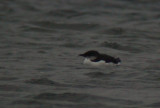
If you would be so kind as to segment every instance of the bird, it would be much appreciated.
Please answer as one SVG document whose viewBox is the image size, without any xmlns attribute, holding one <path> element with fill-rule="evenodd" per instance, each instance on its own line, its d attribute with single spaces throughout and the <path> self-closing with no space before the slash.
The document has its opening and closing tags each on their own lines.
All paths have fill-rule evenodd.
<svg viewBox="0 0 160 108">
<path fill-rule="evenodd" d="M 86 64 L 94 66 L 102 66 L 103 65 L 104 66 L 110 64 L 120 65 L 121 61 L 121 59 L 120 58 L 116 58 L 106 54 L 99 53 L 98 51 L 94 50 L 90 50 L 82 54 L 79 54 L 79 56 L 81 56 L 85 58 L 83 62 L 83 64 Z"/>
</svg>

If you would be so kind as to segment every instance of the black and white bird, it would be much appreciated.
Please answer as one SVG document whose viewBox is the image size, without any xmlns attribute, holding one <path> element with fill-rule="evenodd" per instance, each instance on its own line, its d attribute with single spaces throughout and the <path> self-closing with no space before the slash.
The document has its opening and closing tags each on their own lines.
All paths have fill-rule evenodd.
<svg viewBox="0 0 160 108">
<path fill-rule="evenodd" d="M 86 57 L 85 58 L 83 63 L 86 64 L 93 65 L 94 66 L 98 66 L 112 64 L 119 65 L 121 62 L 120 58 L 116 58 L 108 55 L 106 54 L 102 54 L 97 51 L 93 50 L 89 50 L 91 51 L 88 51 L 84 53 L 79 55 L 80 56 Z"/>
</svg>

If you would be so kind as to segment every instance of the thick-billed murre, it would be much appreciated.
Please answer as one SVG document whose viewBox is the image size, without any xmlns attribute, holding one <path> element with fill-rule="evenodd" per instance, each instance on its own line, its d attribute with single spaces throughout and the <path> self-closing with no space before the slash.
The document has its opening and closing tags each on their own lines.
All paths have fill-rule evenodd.
<svg viewBox="0 0 160 108">
<path fill-rule="evenodd" d="M 93 50 L 89 50 L 91 51 L 88 51 L 84 53 L 79 55 L 80 56 L 86 57 L 85 58 L 83 63 L 86 64 L 97 66 L 104 65 L 112 64 L 119 65 L 121 61 L 120 58 L 117 58 L 110 56 L 106 54 L 102 54 L 97 51 Z"/>
</svg>

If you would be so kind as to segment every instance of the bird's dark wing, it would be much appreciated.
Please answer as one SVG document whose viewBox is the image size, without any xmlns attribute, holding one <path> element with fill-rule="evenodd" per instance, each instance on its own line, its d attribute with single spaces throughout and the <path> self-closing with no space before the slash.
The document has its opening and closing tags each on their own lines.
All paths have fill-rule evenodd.
<svg viewBox="0 0 160 108">
<path fill-rule="evenodd" d="M 119 58 L 115 58 L 111 56 L 105 54 L 101 54 L 95 59 L 91 61 L 96 62 L 97 62 L 101 60 L 103 60 L 107 63 L 111 63 L 111 62 L 116 64 L 121 61 L 120 60 Z"/>
<path fill-rule="evenodd" d="M 103 53 L 100 57 L 100 59 L 104 59 L 106 63 L 112 62 L 116 59 L 114 57 L 104 54 Z"/>
<path fill-rule="evenodd" d="M 96 59 L 92 60 L 93 62 L 97 62 L 101 60 L 104 60 L 105 62 L 109 62 L 113 60 L 115 58 L 105 54 L 100 54 Z"/>
</svg>

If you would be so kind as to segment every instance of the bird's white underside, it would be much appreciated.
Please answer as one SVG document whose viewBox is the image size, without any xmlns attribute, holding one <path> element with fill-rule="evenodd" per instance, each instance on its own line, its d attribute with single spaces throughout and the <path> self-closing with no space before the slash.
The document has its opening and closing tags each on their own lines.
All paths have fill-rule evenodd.
<svg viewBox="0 0 160 108">
<path fill-rule="evenodd" d="M 96 62 L 91 61 L 89 58 L 85 58 L 83 64 L 85 64 L 95 66 L 102 66 L 115 65 L 112 63 L 107 63 L 104 61 L 103 60 Z M 120 65 L 120 63 L 116 64 L 119 65 Z"/>
</svg>

